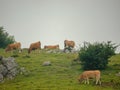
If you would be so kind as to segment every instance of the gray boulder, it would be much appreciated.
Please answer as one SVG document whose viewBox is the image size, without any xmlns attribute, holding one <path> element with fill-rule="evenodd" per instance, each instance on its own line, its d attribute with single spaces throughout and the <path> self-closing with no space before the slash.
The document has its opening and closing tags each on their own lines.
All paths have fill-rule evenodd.
<svg viewBox="0 0 120 90">
<path fill-rule="evenodd" d="M 13 57 L 9 57 L 7 58 L 3 58 L 2 61 L 3 65 L 9 70 L 10 70 L 17 67 L 18 66 L 17 63 L 16 63 L 14 58 Z"/>
<path fill-rule="evenodd" d="M 7 57 L 9 58 L 0 58 L 1 59 L 0 62 L 1 62 L 0 65 L 0 82 L 2 82 L 5 76 L 6 77 L 9 79 L 13 79 L 19 72 L 18 68 L 18 64 L 15 62 L 15 58 L 11 57 Z"/>
<path fill-rule="evenodd" d="M 116 75 L 116 76 L 120 76 L 120 72 L 119 71 Z"/>
<path fill-rule="evenodd" d="M 45 63 L 44 61 L 42 65 L 45 66 L 50 66 L 51 64 L 51 62 L 49 61 L 45 61 Z"/>
<path fill-rule="evenodd" d="M 6 75 L 8 71 L 8 70 L 5 66 L 1 64 L 0 67 L 0 74 L 2 74 L 3 76 L 7 76 Z"/>
<path fill-rule="evenodd" d="M 3 80 L 3 76 L 4 75 L 0 74 L 0 82 L 4 81 Z"/>
</svg>

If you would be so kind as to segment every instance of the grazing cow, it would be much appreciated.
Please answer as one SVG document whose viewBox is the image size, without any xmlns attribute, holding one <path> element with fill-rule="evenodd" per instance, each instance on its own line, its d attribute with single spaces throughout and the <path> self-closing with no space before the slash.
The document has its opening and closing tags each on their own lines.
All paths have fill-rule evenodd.
<svg viewBox="0 0 120 90">
<path fill-rule="evenodd" d="M 29 54 L 32 50 L 41 49 L 41 42 L 39 41 L 31 44 L 30 45 L 30 46 L 28 50 L 28 52 Z"/>
<path fill-rule="evenodd" d="M 59 45 L 50 45 L 48 46 L 44 46 L 44 49 L 59 49 Z"/>
<path fill-rule="evenodd" d="M 5 52 L 11 51 L 14 50 L 18 50 L 16 49 L 21 50 L 21 43 L 19 42 L 15 42 L 17 43 L 10 44 L 6 47 Z"/>
<path fill-rule="evenodd" d="M 80 83 L 83 82 L 86 84 L 86 83 L 89 84 L 89 79 L 95 79 L 96 80 L 96 84 L 98 84 L 98 82 L 101 86 L 100 75 L 100 71 L 98 70 L 92 70 L 90 71 L 85 71 L 79 76 L 78 80 Z"/>
</svg>

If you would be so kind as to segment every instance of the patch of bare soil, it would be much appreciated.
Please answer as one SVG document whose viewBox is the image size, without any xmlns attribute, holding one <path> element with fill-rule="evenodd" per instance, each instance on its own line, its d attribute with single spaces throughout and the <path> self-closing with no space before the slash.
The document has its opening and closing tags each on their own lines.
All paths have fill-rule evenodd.
<svg viewBox="0 0 120 90">
<path fill-rule="evenodd" d="M 110 86 L 111 87 L 115 84 L 112 82 L 102 82 L 101 86 L 104 87 L 109 87 Z"/>
<path fill-rule="evenodd" d="M 101 86 L 104 87 L 111 87 L 117 90 L 118 89 L 120 89 L 120 82 L 114 82 L 110 81 L 112 82 L 102 82 Z"/>
</svg>

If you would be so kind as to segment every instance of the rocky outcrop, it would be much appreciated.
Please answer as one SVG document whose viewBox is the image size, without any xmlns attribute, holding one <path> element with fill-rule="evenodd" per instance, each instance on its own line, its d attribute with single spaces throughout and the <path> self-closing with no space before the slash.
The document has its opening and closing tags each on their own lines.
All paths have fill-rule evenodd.
<svg viewBox="0 0 120 90">
<path fill-rule="evenodd" d="M 0 82 L 2 82 L 3 81 L 5 77 L 9 79 L 13 79 L 19 72 L 18 68 L 18 64 L 15 62 L 15 58 L 12 57 L 4 58 L 1 56 L 0 57 Z"/>
</svg>

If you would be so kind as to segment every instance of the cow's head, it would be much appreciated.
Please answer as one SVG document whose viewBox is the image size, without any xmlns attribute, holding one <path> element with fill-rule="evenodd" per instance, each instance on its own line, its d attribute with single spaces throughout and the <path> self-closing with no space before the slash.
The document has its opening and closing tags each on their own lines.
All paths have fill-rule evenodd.
<svg viewBox="0 0 120 90">
<path fill-rule="evenodd" d="M 7 47 L 5 50 L 5 52 L 7 52 L 11 50 Z"/>
<path fill-rule="evenodd" d="M 81 74 L 78 78 L 79 83 L 82 83 L 84 80 L 83 74 L 82 76 Z"/>
<path fill-rule="evenodd" d="M 29 48 L 28 50 L 28 54 L 29 54 L 31 50 Z"/>
</svg>

